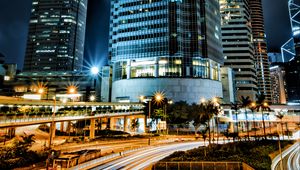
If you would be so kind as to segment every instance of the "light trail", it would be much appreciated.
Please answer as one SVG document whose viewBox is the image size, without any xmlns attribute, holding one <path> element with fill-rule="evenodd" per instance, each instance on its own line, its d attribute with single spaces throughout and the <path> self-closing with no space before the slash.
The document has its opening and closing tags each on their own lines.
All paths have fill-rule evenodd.
<svg viewBox="0 0 300 170">
<path fill-rule="evenodd" d="M 92 169 L 94 170 L 98 170 L 102 169 L 105 170 L 128 169 L 132 170 L 137 169 L 142 169 L 163 158 L 171 154 L 175 151 L 183 151 L 194 148 L 199 146 L 204 145 L 203 142 L 189 142 L 187 143 L 178 143 L 164 146 L 160 146 L 152 148 L 148 148 L 144 150 L 140 151 L 137 152 L 131 155 L 126 156 L 117 160 L 106 163 L 95 168 Z"/>
</svg>

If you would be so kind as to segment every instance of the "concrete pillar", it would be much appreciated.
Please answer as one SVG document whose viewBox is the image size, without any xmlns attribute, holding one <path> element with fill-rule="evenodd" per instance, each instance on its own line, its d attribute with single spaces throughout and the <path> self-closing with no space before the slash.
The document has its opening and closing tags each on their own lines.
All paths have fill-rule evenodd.
<svg viewBox="0 0 300 170">
<path fill-rule="evenodd" d="M 8 128 L 8 133 L 7 133 L 10 139 L 14 137 L 15 135 L 15 128 L 11 127 L 12 128 Z"/>
<path fill-rule="evenodd" d="M 95 137 L 95 125 L 96 119 L 94 118 L 90 120 L 90 139 L 94 139 Z"/>
<path fill-rule="evenodd" d="M 110 130 L 115 130 L 114 125 L 115 127 L 115 118 L 111 117 L 110 120 Z"/>
<path fill-rule="evenodd" d="M 60 132 L 64 132 L 64 123 L 66 122 L 60 122 Z"/>
<path fill-rule="evenodd" d="M 71 121 L 68 121 L 67 123 L 67 127 L 66 132 L 69 133 L 70 133 L 71 129 Z"/>
<path fill-rule="evenodd" d="M 128 127 L 127 116 L 124 116 L 124 129 L 123 127 L 124 132 L 128 132 Z"/>
<path fill-rule="evenodd" d="M 50 122 L 49 136 L 49 146 L 50 148 L 52 144 L 55 137 L 56 126 L 56 122 L 52 122 L 51 124 Z"/>
<path fill-rule="evenodd" d="M 131 62 L 129 58 L 127 61 L 126 73 L 127 71 L 127 77 L 125 78 L 130 79 L 131 75 Z"/>
<path fill-rule="evenodd" d="M 154 71 L 154 77 L 159 77 L 159 58 L 157 57 L 155 58 Z"/>
</svg>

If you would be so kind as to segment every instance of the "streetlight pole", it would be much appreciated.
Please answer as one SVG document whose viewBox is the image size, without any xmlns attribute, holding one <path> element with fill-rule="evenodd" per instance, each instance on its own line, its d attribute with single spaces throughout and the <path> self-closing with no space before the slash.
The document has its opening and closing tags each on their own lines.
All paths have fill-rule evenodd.
<svg viewBox="0 0 300 170">
<path fill-rule="evenodd" d="M 96 97 L 97 95 L 96 89 L 97 85 L 96 87 L 97 81 L 97 77 L 99 73 L 99 71 L 98 67 L 94 66 L 91 68 L 91 72 L 94 78 L 93 82 L 94 80 L 93 84 Z M 99 96 L 100 98 L 100 102 L 101 100 L 101 95 Z"/>
<path fill-rule="evenodd" d="M 53 138 L 53 134 L 55 133 L 56 128 L 54 122 L 55 124 L 54 117 L 55 119 L 56 107 L 56 96 L 53 97 L 54 103 L 53 112 L 52 117 L 52 121 L 50 127 L 50 133 L 49 144 L 49 148 L 51 148 Z M 54 129 L 54 133 L 53 131 Z"/>
</svg>

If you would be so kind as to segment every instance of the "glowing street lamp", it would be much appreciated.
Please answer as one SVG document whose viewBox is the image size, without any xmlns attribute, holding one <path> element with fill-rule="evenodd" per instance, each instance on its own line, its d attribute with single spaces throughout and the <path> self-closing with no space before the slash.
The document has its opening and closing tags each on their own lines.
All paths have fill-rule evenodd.
<svg viewBox="0 0 300 170">
<path fill-rule="evenodd" d="M 67 90 L 69 94 L 75 94 L 77 90 L 77 87 L 73 85 L 72 85 L 68 87 Z"/>
<path fill-rule="evenodd" d="M 95 66 L 91 68 L 91 72 L 93 75 L 97 75 L 99 72 L 99 71 L 98 67 Z"/>
<path fill-rule="evenodd" d="M 44 89 L 43 88 L 39 88 L 38 91 L 39 94 L 43 94 L 44 93 Z"/>
<path fill-rule="evenodd" d="M 91 102 L 95 101 L 96 97 L 93 95 L 90 96 L 90 100 Z"/>
</svg>

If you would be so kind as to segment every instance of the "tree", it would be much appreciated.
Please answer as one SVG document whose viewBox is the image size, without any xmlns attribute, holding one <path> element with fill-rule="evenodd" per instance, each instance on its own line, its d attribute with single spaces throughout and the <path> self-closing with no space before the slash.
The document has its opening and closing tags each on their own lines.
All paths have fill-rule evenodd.
<svg viewBox="0 0 300 170">
<path fill-rule="evenodd" d="M 192 115 L 193 124 L 195 128 L 195 132 L 201 125 L 205 125 L 208 130 L 209 134 L 209 145 L 211 144 L 211 140 L 210 125 L 210 121 L 214 115 L 215 114 L 219 113 L 219 106 L 216 105 L 213 101 L 209 100 L 205 102 L 203 102 L 199 105 L 197 105 L 193 104 L 191 108 L 192 108 L 192 111 L 191 111 L 194 115 L 193 117 Z"/>
<path fill-rule="evenodd" d="M 175 124 L 180 126 L 183 125 L 187 124 L 188 120 L 189 120 L 190 108 L 191 106 L 187 103 L 184 101 L 180 101 L 168 106 L 168 120 L 170 124 Z"/>
<path fill-rule="evenodd" d="M 279 114 L 275 115 L 279 120 L 280 118 L 281 130 L 283 135 L 283 139 L 284 139 L 284 135 L 283 132 L 284 134 L 283 129 L 283 125 L 282 120 L 284 116 L 282 113 L 277 113 Z M 278 134 L 279 134 L 279 133 L 278 132 Z"/>
<path fill-rule="evenodd" d="M 265 102 L 265 96 L 262 94 L 260 94 L 256 96 L 257 98 L 256 105 L 256 109 L 257 111 L 261 111 L 262 117 L 263 129 L 264 133 L 264 137 L 265 141 L 267 139 L 266 136 L 265 124 L 264 117 L 264 111 L 270 111 L 270 110 L 269 106 L 267 102 Z"/>
<path fill-rule="evenodd" d="M 24 132 L 24 134 L 25 135 L 21 136 L 21 140 L 17 140 L 14 145 L 15 145 L 16 151 L 15 149 L 16 153 L 15 152 L 16 156 L 20 156 L 21 157 L 25 155 L 26 155 L 26 152 L 27 154 L 30 147 L 31 147 L 34 142 L 35 144 L 34 136 L 36 135 L 32 134 L 28 135 Z"/>
<path fill-rule="evenodd" d="M 132 125 L 130 125 L 132 130 L 133 130 L 135 133 L 140 124 L 139 123 L 139 119 L 132 119 L 131 124 Z"/>
<path fill-rule="evenodd" d="M 251 103 L 250 97 L 248 95 L 247 97 L 241 96 L 241 107 L 245 109 L 246 124 L 247 134 L 248 140 L 250 140 L 249 130 L 249 126 L 247 113 L 247 109 Z"/>
<path fill-rule="evenodd" d="M 236 128 L 237 132 L 235 133 L 237 133 L 237 137 L 239 137 L 239 130 L 238 125 L 239 127 L 238 122 L 238 115 L 237 115 L 240 108 L 240 107 L 238 103 L 231 103 L 231 109 L 235 111 L 236 119 Z"/>
</svg>

